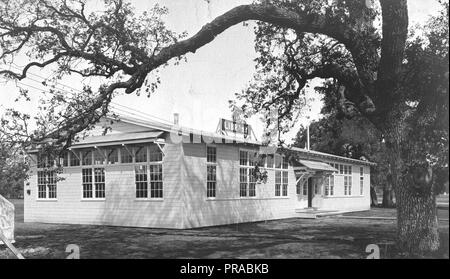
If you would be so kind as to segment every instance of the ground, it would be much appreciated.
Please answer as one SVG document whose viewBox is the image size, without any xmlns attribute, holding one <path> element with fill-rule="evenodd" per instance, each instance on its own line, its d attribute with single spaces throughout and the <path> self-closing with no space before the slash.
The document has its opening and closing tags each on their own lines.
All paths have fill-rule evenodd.
<svg viewBox="0 0 450 279">
<path fill-rule="evenodd" d="M 184 230 L 154 229 L 83 225 L 67 225 L 32 223 L 23 223 L 23 201 L 15 200 L 16 210 L 16 247 L 28 258 L 64 258 L 68 255 L 65 251 L 66 245 L 73 244 L 80 246 L 80 258 L 365 258 L 369 255 L 365 251 L 368 244 L 379 244 L 382 259 L 399 257 L 394 245 L 396 228 L 395 209 L 384 209 L 376 208 L 368 211 L 314 219 L 289 219 L 223 226 Z M 442 245 L 440 251 L 430 257 L 449 258 L 449 214 L 448 207 L 439 210 Z M 0 258 L 13 256 L 0 245 Z"/>
</svg>

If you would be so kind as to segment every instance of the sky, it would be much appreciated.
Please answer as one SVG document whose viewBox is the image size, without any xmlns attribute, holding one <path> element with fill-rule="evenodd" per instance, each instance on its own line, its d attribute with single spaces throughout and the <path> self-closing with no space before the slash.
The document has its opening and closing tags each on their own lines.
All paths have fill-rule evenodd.
<svg viewBox="0 0 450 279">
<path fill-rule="evenodd" d="M 180 65 L 167 67 L 161 71 L 161 84 L 154 94 L 149 98 L 144 95 L 138 96 L 134 94 L 118 96 L 112 101 L 120 105 L 118 113 L 123 113 L 123 109 L 146 118 L 140 112 L 153 116 L 154 120 L 162 119 L 172 122 L 174 113 L 179 113 L 181 125 L 207 131 L 215 131 L 219 118 L 231 119 L 231 113 L 228 106 L 228 100 L 234 99 L 234 94 L 244 89 L 251 79 L 254 72 L 255 59 L 253 25 L 246 26 L 239 24 L 230 28 L 221 34 L 212 42 L 201 48 L 194 54 L 188 54 L 186 63 L 182 62 Z M 130 0 L 138 11 L 149 10 L 156 2 L 169 8 L 169 15 L 165 18 L 168 28 L 179 33 L 187 31 L 189 36 L 195 34 L 203 25 L 237 5 L 248 4 L 253 0 Z M 30 92 L 33 97 L 31 102 L 14 102 L 19 91 L 14 82 L 0 83 L 0 113 L 9 107 L 15 107 L 32 114 L 37 111 L 37 98 L 40 94 L 38 90 L 30 88 Z M 430 14 L 436 14 L 439 8 L 437 0 L 408 0 L 410 26 L 424 22 Z M 312 89 L 307 92 L 307 97 L 313 99 L 310 105 L 312 110 L 304 114 L 312 120 L 320 118 L 321 100 Z M 96 80 L 84 80 L 75 76 L 64 79 L 61 83 L 76 89 L 81 89 L 83 84 L 98 84 Z M 258 117 L 254 117 L 248 121 L 259 140 L 264 127 Z M 301 124 L 306 124 L 308 120 L 303 117 L 296 126 L 283 137 L 288 143 L 294 138 Z M 34 68 L 30 73 L 44 77 L 51 76 L 51 72 Z M 25 80 L 22 82 L 35 87 L 45 89 L 42 85 L 32 80 Z M 24 66 L 27 62 L 26 57 L 18 57 L 16 64 Z M 30 77 L 39 80 L 37 76 Z"/>
</svg>

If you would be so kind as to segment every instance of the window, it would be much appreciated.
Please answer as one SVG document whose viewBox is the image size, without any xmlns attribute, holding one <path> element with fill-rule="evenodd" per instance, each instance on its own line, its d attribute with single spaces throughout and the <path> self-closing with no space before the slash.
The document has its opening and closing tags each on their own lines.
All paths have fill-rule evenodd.
<svg viewBox="0 0 450 279">
<path fill-rule="evenodd" d="M 207 198 L 212 198 L 216 197 L 216 186 L 217 182 L 216 181 L 217 177 L 216 172 L 217 168 L 216 164 L 217 158 L 217 151 L 216 147 L 212 146 L 207 146 L 206 150 L 207 166 L 207 188 L 206 190 Z"/>
<path fill-rule="evenodd" d="M 332 175 L 325 177 L 325 182 L 324 180 L 325 188 L 325 196 L 333 196 L 334 194 L 334 176 Z"/>
<path fill-rule="evenodd" d="M 239 154 L 240 156 L 239 160 L 241 166 L 239 172 L 240 188 L 239 192 L 241 197 L 256 197 L 256 188 L 255 167 L 258 157 L 257 152 L 253 151 L 248 151 L 240 150 Z"/>
<path fill-rule="evenodd" d="M 216 152 L 216 147 L 211 146 L 207 146 L 207 163 L 216 163 L 216 156 L 217 150 Z"/>
<path fill-rule="evenodd" d="M 247 195 L 247 189 L 248 177 L 247 168 L 240 168 L 240 197 L 246 197 Z"/>
<path fill-rule="evenodd" d="M 272 154 L 268 154 L 267 157 L 267 168 L 273 168 L 274 166 L 274 155 Z"/>
<path fill-rule="evenodd" d="M 56 199 L 57 197 L 56 175 L 57 174 L 53 171 L 48 172 L 42 171 L 38 171 L 37 179 L 38 193 L 38 199 Z"/>
<path fill-rule="evenodd" d="M 364 193 L 364 171 L 363 167 L 360 167 L 360 195 L 363 195 Z"/>
<path fill-rule="evenodd" d="M 348 183 L 348 195 L 352 195 L 352 166 L 348 165 L 350 166 L 347 166 L 347 176 L 348 178 L 347 177 Z"/>
<path fill-rule="evenodd" d="M 162 164 L 155 164 L 149 166 L 150 172 L 150 197 L 153 198 L 163 198 L 163 187 L 162 168 Z"/>
<path fill-rule="evenodd" d="M 281 169 L 282 165 L 282 159 L 281 155 L 276 154 L 275 157 L 275 168 L 280 169 Z"/>
<path fill-rule="evenodd" d="M 82 183 L 83 199 L 105 199 L 105 173 L 104 168 L 87 168 L 82 170 Z"/>
<path fill-rule="evenodd" d="M 249 169 L 249 178 L 248 195 L 250 197 L 255 197 L 256 195 L 256 186 L 255 169 L 253 168 L 251 169 Z"/>
<path fill-rule="evenodd" d="M 147 166 L 143 165 L 139 165 L 141 166 L 135 166 L 135 176 L 136 194 L 136 198 L 148 198 L 148 183 Z"/>
<path fill-rule="evenodd" d="M 62 162 L 61 163 L 63 167 L 65 167 L 69 166 L 69 153 L 66 151 L 64 151 L 60 158 Z"/>
<path fill-rule="evenodd" d="M 70 166 L 80 166 L 80 152 L 78 151 L 71 151 L 70 158 Z"/>
<path fill-rule="evenodd" d="M 105 163 L 105 150 L 96 148 L 93 153 L 94 159 L 94 165 L 101 165 Z"/>
<path fill-rule="evenodd" d="M 239 158 L 240 162 L 240 165 L 243 166 L 247 166 L 248 164 L 248 152 L 246 151 L 240 151 L 240 157 L 239 155 L 240 159 Z"/>
<path fill-rule="evenodd" d="M 288 169 L 288 161 L 286 157 L 282 157 L 282 168 L 284 169 Z"/>
<path fill-rule="evenodd" d="M 282 174 L 282 196 L 287 196 L 288 194 L 288 173 L 287 171 L 283 171 Z"/>
<path fill-rule="evenodd" d="M 308 180 L 306 180 L 303 184 L 303 196 L 307 196 L 308 194 Z"/>
<path fill-rule="evenodd" d="M 151 144 L 149 147 L 149 161 L 152 162 L 162 162 L 163 160 L 163 154 L 160 148 L 157 144 Z"/>
<path fill-rule="evenodd" d="M 216 166 L 214 165 L 208 165 L 207 168 L 207 196 L 208 198 L 212 198 L 216 196 Z"/>
<path fill-rule="evenodd" d="M 82 156 L 82 165 L 92 165 L 92 150 L 84 150 L 81 152 Z"/>
<path fill-rule="evenodd" d="M 314 191 L 315 195 L 321 194 L 320 193 L 320 189 L 319 184 L 317 180 L 318 179 L 313 179 Z"/>
<path fill-rule="evenodd" d="M 275 196 L 287 196 L 288 194 L 288 172 L 284 171 L 277 171 L 279 170 L 275 171 Z"/>
<path fill-rule="evenodd" d="M 135 161 L 136 163 L 141 162 L 147 162 L 147 147 L 145 146 L 138 146 L 134 148 L 135 152 Z"/>
<path fill-rule="evenodd" d="M 131 149 L 128 147 L 122 147 L 120 151 L 121 159 L 121 163 L 132 163 L 133 161 L 133 157 Z"/>
<path fill-rule="evenodd" d="M 288 167 L 288 163 L 283 156 L 276 154 L 275 155 L 275 169 L 279 169 L 280 170 L 275 170 L 275 196 L 287 196 L 288 182 L 288 172 L 286 171 L 282 171 L 282 169 L 287 169 Z"/>
<path fill-rule="evenodd" d="M 118 162 L 119 157 L 118 154 L 118 149 L 116 148 L 110 148 L 106 150 L 107 164 L 117 164 Z"/>
<path fill-rule="evenodd" d="M 282 182 L 281 173 L 283 172 L 279 171 L 275 171 L 275 196 L 281 196 L 281 180 Z"/>
</svg>

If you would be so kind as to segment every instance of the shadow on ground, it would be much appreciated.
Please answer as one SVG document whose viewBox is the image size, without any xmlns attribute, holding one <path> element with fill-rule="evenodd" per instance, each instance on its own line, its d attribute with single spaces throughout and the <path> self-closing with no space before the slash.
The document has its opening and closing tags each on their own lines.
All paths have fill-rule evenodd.
<svg viewBox="0 0 450 279">
<path fill-rule="evenodd" d="M 113 227 L 107 226 L 69 225 L 31 223 L 23 223 L 23 215 L 20 211 L 19 204 L 16 225 L 16 247 L 22 251 L 27 258 L 66 258 L 65 247 L 71 243 L 80 246 L 80 258 L 364 258 L 368 255 L 365 251 L 367 244 L 378 244 L 381 249 L 381 257 L 387 258 L 398 257 L 394 244 L 396 225 L 396 220 L 345 219 L 338 217 L 329 217 L 312 220 L 300 219 L 291 219 L 184 230 Z M 440 222 L 441 229 L 442 249 L 431 257 L 448 257 L 449 219 Z M 11 257 L 4 248 L 0 248 L 0 257 Z"/>
</svg>

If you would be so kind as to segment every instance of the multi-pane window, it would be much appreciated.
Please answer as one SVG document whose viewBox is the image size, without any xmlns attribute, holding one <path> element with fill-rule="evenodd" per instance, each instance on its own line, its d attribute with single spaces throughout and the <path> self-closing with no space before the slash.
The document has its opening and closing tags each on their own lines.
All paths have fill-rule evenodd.
<svg viewBox="0 0 450 279">
<path fill-rule="evenodd" d="M 255 197 L 256 195 L 256 183 L 255 170 L 256 169 L 252 168 L 250 169 L 249 170 L 249 179 L 248 192 L 248 196 L 251 197 Z"/>
<path fill-rule="evenodd" d="M 276 154 L 275 157 L 275 168 L 280 169 L 281 169 L 282 165 L 282 159 L 283 159 L 281 155 Z"/>
<path fill-rule="evenodd" d="M 150 174 L 150 197 L 153 198 L 163 198 L 163 183 L 162 168 L 162 164 L 155 164 L 149 166 Z"/>
<path fill-rule="evenodd" d="M 364 171 L 363 167 L 360 167 L 360 195 L 363 195 L 364 193 Z"/>
<path fill-rule="evenodd" d="M 136 194 L 136 198 L 148 198 L 148 181 L 147 166 L 143 165 L 139 165 L 141 166 L 135 166 L 135 174 Z"/>
<path fill-rule="evenodd" d="M 287 196 L 288 194 L 288 172 L 284 171 L 277 171 L 279 170 L 275 171 L 275 196 Z"/>
<path fill-rule="evenodd" d="M 239 172 L 240 190 L 239 188 L 240 197 L 256 197 L 256 187 L 255 166 L 258 159 L 257 152 L 253 151 L 246 151 L 242 150 L 239 152 L 240 156 L 240 167 Z"/>
<path fill-rule="evenodd" d="M 120 151 L 121 155 L 121 163 L 132 163 L 133 161 L 133 157 L 131 149 L 131 147 L 122 147 Z"/>
<path fill-rule="evenodd" d="M 105 163 L 105 151 L 102 149 L 100 149 L 96 148 L 93 152 L 94 161 L 94 165 L 101 165 Z"/>
<path fill-rule="evenodd" d="M 159 162 L 163 161 L 163 153 L 160 148 L 161 147 L 156 144 L 151 144 L 149 147 L 149 161 L 152 162 Z"/>
<path fill-rule="evenodd" d="M 240 168 L 240 173 L 239 178 L 240 176 L 240 197 L 246 197 L 247 195 L 248 174 L 247 170 L 249 170 L 246 168 Z"/>
<path fill-rule="evenodd" d="M 287 171 L 283 171 L 282 174 L 282 196 L 287 196 L 288 194 L 288 173 Z"/>
<path fill-rule="evenodd" d="M 303 196 L 307 196 L 308 194 L 308 180 L 306 180 L 303 184 Z"/>
<path fill-rule="evenodd" d="M 56 199 L 57 197 L 56 175 L 57 174 L 53 171 L 46 172 L 44 171 L 38 171 L 37 177 L 38 195 L 38 199 Z"/>
<path fill-rule="evenodd" d="M 117 164 L 119 160 L 118 151 L 118 149 L 116 148 L 108 148 L 110 149 L 106 149 L 106 152 L 107 164 Z"/>
<path fill-rule="evenodd" d="M 92 181 L 93 183 L 92 169 L 90 168 L 88 169 L 82 169 L 82 184 L 83 198 L 93 198 L 93 196 L 92 192 L 93 186 Z"/>
<path fill-rule="evenodd" d="M 344 183 L 344 195 L 352 195 L 352 167 L 349 165 L 343 165 Z"/>
<path fill-rule="evenodd" d="M 135 158 L 135 162 L 146 163 L 135 167 L 135 190 L 137 199 L 159 198 L 163 198 L 163 166 L 162 168 L 163 154 L 159 147 L 155 143 L 147 146 L 142 145 L 133 147 L 121 147 L 121 163 L 129 163 L 133 162 L 133 156 L 129 153 L 134 150 Z"/>
<path fill-rule="evenodd" d="M 275 165 L 275 169 L 281 169 L 279 170 L 275 170 L 275 196 L 287 196 L 288 182 L 288 172 L 286 171 L 282 171 L 288 168 L 288 164 L 287 160 L 282 156 L 277 154 L 276 153 L 274 157 Z"/>
<path fill-rule="evenodd" d="M 212 146 L 207 146 L 206 149 L 207 173 L 206 192 L 207 198 L 212 198 L 216 197 L 217 173 L 217 168 L 216 164 L 217 160 L 217 151 L 216 147 Z"/>
<path fill-rule="evenodd" d="M 325 191 L 325 196 L 333 196 L 334 194 L 334 176 L 332 175 L 325 177 L 324 181 Z"/>
<path fill-rule="evenodd" d="M 95 168 L 94 171 L 95 192 L 95 198 L 101 198 L 99 199 L 105 198 L 105 172 L 104 168 Z"/>
<path fill-rule="evenodd" d="M 217 151 L 216 147 L 212 146 L 207 146 L 207 154 L 206 152 L 207 163 L 216 163 Z"/>
<path fill-rule="evenodd" d="M 247 166 L 248 164 L 248 151 L 243 151 L 241 150 L 239 154 L 240 154 L 239 158 L 240 162 L 240 165 L 243 166 Z"/>
<path fill-rule="evenodd" d="M 282 172 L 280 171 L 275 171 L 275 196 L 281 196 L 281 188 L 282 176 Z"/>
<path fill-rule="evenodd" d="M 134 148 L 135 152 L 135 161 L 136 163 L 141 162 L 147 162 L 147 146 L 137 146 Z"/>
<path fill-rule="evenodd" d="M 60 158 L 62 166 L 65 167 L 69 166 L 69 152 L 65 151 L 61 156 L 61 158 Z"/>
<path fill-rule="evenodd" d="M 284 169 L 288 169 L 288 161 L 286 157 L 283 157 L 282 160 L 282 168 Z"/>
<path fill-rule="evenodd" d="M 214 165 L 207 165 L 207 197 L 210 198 L 216 197 L 216 166 Z"/>
<path fill-rule="evenodd" d="M 78 151 L 73 151 L 72 149 L 70 156 L 70 166 L 80 166 L 80 152 Z"/>
<path fill-rule="evenodd" d="M 267 169 L 268 168 L 273 168 L 274 166 L 274 154 L 268 154 L 266 158 Z"/>
<path fill-rule="evenodd" d="M 83 199 L 105 199 L 105 172 L 104 168 L 87 168 L 82 170 L 82 185 Z"/>
<path fill-rule="evenodd" d="M 82 152 L 81 150 L 82 160 L 82 165 L 92 165 L 92 150 L 83 150 Z"/>
</svg>

